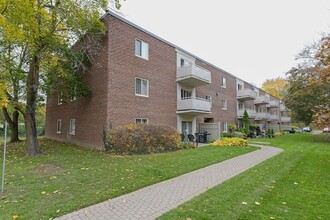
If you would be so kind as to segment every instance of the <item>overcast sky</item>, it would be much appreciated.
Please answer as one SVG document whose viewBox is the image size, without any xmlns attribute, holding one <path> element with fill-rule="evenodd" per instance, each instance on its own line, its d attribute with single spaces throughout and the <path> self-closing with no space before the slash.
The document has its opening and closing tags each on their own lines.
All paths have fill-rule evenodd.
<svg viewBox="0 0 330 220">
<path fill-rule="evenodd" d="M 306 46 L 319 39 L 322 32 L 330 32 L 330 0 L 200 0 L 126 0 L 122 5 L 121 11 L 122 16 L 145 29 L 211 63 L 247 81 L 259 86 L 267 79 L 285 76 L 285 72 L 295 65 L 295 56 Z"/>
</svg>

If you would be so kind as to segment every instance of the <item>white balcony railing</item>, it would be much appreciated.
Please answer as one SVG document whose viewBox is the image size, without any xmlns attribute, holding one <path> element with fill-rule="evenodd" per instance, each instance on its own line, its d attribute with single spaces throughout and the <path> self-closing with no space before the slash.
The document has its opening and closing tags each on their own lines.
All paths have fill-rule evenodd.
<svg viewBox="0 0 330 220">
<path fill-rule="evenodd" d="M 268 108 L 278 108 L 279 106 L 279 102 L 275 100 L 272 100 L 269 102 L 270 103 L 265 106 Z"/>
<path fill-rule="evenodd" d="M 281 116 L 281 122 L 291 122 L 291 117 L 285 116 Z"/>
<path fill-rule="evenodd" d="M 187 85 L 192 87 L 196 87 L 202 85 L 210 84 L 211 82 L 211 72 L 203 68 L 193 64 L 186 66 L 177 68 L 177 77 L 176 81 Z"/>
<path fill-rule="evenodd" d="M 256 111 L 251 109 L 246 109 L 247 112 L 249 116 L 249 118 L 255 118 L 256 116 Z M 237 115 L 238 118 L 243 118 L 244 114 L 244 111 L 246 110 L 238 110 Z"/>
<path fill-rule="evenodd" d="M 237 93 L 237 99 L 246 101 L 247 100 L 253 100 L 257 97 L 257 93 L 251 89 L 246 89 L 242 90 L 238 90 Z"/>
<path fill-rule="evenodd" d="M 270 100 L 269 99 L 268 97 L 264 96 L 260 96 L 256 97 L 256 98 L 254 102 L 254 104 L 268 104 Z"/>
<path fill-rule="evenodd" d="M 269 117 L 269 113 L 263 112 L 256 112 L 256 115 L 255 120 L 264 120 L 269 118 L 268 115 Z"/>
<path fill-rule="evenodd" d="M 269 119 L 273 121 L 278 121 L 279 119 L 279 115 L 273 114 L 269 114 Z"/>
<path fill-rule="evenodd" d="M 211 113 L 211 104 L 210 100 L 194 97 L 188 97 L 190 98 L 178 99 L 177 102 L 177 113 Z"/>
</svg>

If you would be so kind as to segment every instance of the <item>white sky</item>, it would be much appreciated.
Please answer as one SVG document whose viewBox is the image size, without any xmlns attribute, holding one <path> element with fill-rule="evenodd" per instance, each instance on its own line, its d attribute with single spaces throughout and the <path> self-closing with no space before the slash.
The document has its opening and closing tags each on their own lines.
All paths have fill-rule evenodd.
<svg viewBox="0 0 330 220">
<path fill-rule="evenodd" d="M 242 79 L 259 86 L 267 79 L 285 75 L 288 70 L 295 65 L 295 56 L 306 46 L 319 39 L 322 32 L 330 32 L 330 0 L 209 0 L 127 0 L 122 4 L 121 13 L 125 18 L 164 39 L 233 74 Z"/>
</svg>

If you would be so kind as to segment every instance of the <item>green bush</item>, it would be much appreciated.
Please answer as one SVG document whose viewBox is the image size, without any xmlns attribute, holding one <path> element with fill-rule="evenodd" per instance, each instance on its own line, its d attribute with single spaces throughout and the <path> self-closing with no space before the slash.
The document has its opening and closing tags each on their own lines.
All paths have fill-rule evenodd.
<svg viewBox="0 0 330 220">
<path fill-rule="evenodd" d="M 232 133 L 222 133 L 222 135 L 221 136 L 225 138 L 228 137 L 226 138 L 230 138 L 234 137 L 234 134 Z"/>
<path fill-rule="evenodd" d="M 239 132 L 234 132 L 234 137 L 242 138 L 246 138 L 244 134 L 245 133 Z"/>
<path fill-rule="evenodd" d="M 153 153 L 171 151 L 175 150 L 182 149 L 181 142 L 181 136 L 175 129 L 168 126 L 162 125 L 136 124 L 131 124 L 129 125 L 121 126 L 113 129 L 110 131 L 107 137 L 108 148 L 110 152 L 114 152 L 120 154 L 138 154 Z"/>
<path fill-rule="evenodd" d="M 223 138 L 221 139 L 214 141 L 216 142 L 211 143 L 212 146 L 248 146 L 248 144 L 247 140 L 240 138 Z"/>
</svg>

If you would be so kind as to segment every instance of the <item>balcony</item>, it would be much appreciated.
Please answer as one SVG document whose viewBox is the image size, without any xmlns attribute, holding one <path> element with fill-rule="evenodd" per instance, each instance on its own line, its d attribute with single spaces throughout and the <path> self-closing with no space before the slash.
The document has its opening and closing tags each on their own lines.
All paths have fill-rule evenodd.
<svg viewBox="0 0 330 220">
<path fill-rule="evenodd" d="M 247 109 L 246 108 L 247 114 L 248 112 L 249 118 L 250 118 L 252 119 L 256 117 L 256 112 L 255 110 Z M 238 110 L 237 115 L 238 118 L 243 118 L 244 114 L 244 112 L 245 110 Z"/>
<path fill-rule="evenodd" d="M 256 98 L 257 94 L 256 92 L 250 89 L 245 89 L 243 90 L 238 90 L 237 93 L 237 100 L 246 101 L 250 100 L 254 100 Z"/>
<path fill-rule="evenodd" d="M 268 97 L 264 96 L 260 96 L 256 97 L 256 98 L 254 102 L 255 105 L 266 104 L 268 104 L 270 101 Z"/>
<path fill-rule="evenodd" d="M 270 103 L 265 106 L 268 108 L 278 108 L 279 106 L 279 102 L 274 100 L 272 100 L 269 102 Z"/>
<path fill-rule="evenodd" d="M 274 121 L 279 121 L 279 115 L 273 114 L 269 114 L 268 118 L 269 116 L 269 120 Z"/>
<path fill-rule="evenodd" d="M 177 69 L 177 77 L 176 81 L 179 82 L 184 85 L 191 87 L 197 87 L 202 85 L 206 85 L 211 83 L 211 72 L 198 66 L 194 65 L 187 65 L 189 66 L 179 67 Z"/>
<path fill-rule="evenodd" d="M 287 108 L 284 104 L 280 104 L 280 110 L 281 112 L 285 112 L 289 110 Z"/>
<path fill-rule="evenodd" d="M 256 115 L 255 120 L 265 120 L 269 118 L 269 113 L 263 112 L 256 112 Z"/>
<path fill-rule="evenodd" d="M 281 118 L 281 122 L 291 122 L 291 117 L 286 116 L 282 116 Z"/>
<path fill-rule="evenodd" d="M 202 114 L 207 114 L 211 113 L 211 102 L 208 100 L 200 98 L 194 97 L 190 97 L 188 98 L 182 99 L 178 99 L 177 102 L 177 113 L 180 114 L 186 113 L 195 115 Z"/>
</svg>

